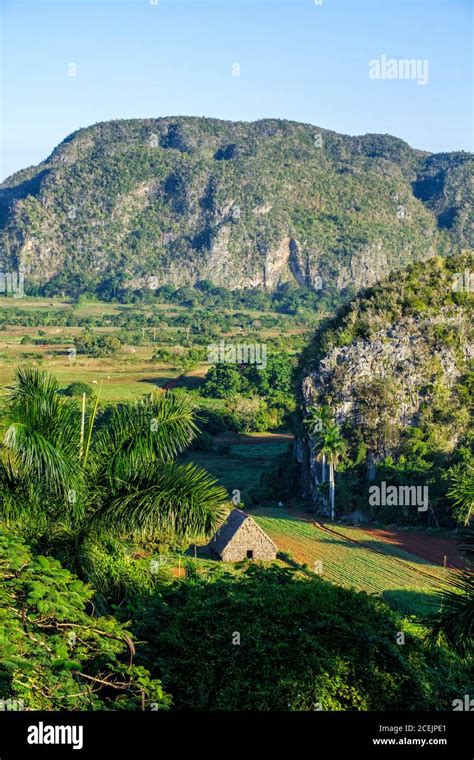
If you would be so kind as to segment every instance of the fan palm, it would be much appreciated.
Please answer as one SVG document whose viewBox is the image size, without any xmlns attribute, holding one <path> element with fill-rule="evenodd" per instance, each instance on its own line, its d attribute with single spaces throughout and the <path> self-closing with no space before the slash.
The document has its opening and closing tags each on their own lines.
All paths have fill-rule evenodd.
<svg viewBox="0 0 474 760">
<path fill-rule="evenodd" d="M 62 553 L 78 573 L 87 579 L 98 578 L 94 558 L 106 541 L 115 538 L 166 537 L 170 539 L 182 539 L 192 535 L 209 534 L 222 518 L 227 493 L 207 472 L 190 464 L 184 465 L 174 461 L 190 444 L 197 431 L 193 408 L 187 397 L 170 392 L 153 394 L 131 405 L 121 405 L 116 408 L 107 424 L 97 424 L 97 397 L 84 427 L 84 440 L 81 434 L 81 411 L 76 400 L 60 395 L 57 379 L 35 368 L 24 367 L 17 370 L 15 386 L 10 390 L 2 421 L 0 452 L 0 509 L 3 519 L 12 522 L 36 539 L 63 548 Z"/>
</svg>

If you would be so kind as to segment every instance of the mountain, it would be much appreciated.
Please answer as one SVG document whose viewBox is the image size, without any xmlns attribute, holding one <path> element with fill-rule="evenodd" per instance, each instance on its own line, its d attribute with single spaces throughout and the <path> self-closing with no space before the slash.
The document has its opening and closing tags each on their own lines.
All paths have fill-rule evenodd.
<svg viewBox="0 0 474 760">
<path fill-rule="evenodd" d="M 448 258 L 434 257 L 428 262 L 415 264 L 361 293 L 321 328 L 301 359 L 302 389 L 301 408 L 303 416 L 312 407 L 330 406 L 347 444 L 350 467 L 362 470 L 362 479 L 351 482 L 351 497 L 357 504 L 357 494 L 366 494 L 367 475 L 371 481 L 380 465 L 384 466 L 387 481 L 397 471 L 403 483 L 412 483 L 422 476 L 425 484 L 429 483 L 433 505 L 438 498 L 438 518 L 447 510 L 446 488 L 440 485 L 448 467 L 463 459 L 466 470 L 472 443 L 472 408 L 474 341 L 473 323 L 474 259 L 472 250 Z M 303 464 L 305 488 L 315 493 L 314 481 L 319 475 L 314 442 L 301 429 L 298 458 Z"/>
<path fill-rule="evenodd" d="M 262 287 L 272 290 L 287 281 L 318 288 L 357 289 L 371 284 L 405 264 L 473 245 L 472 196 L 469 181 L 473 164 L 471 155 L 463 152 L 434 155 L 413 149 L 400 139 L 387 135 L 345 136 L 306 124 L 270 119 L 250 123 L 188 117 L 110 121 L 82 129 L 67 137 L 43 163 L 14 174 L 0 185 L 0 256 L 9 268 L 24 271 L 26 287 L 46 285 L 59 292 L 80 291 L 107 282 L 134 288 L 171 284 L 184 287 L 205 279 L 225 288 Z"/>
</svg>

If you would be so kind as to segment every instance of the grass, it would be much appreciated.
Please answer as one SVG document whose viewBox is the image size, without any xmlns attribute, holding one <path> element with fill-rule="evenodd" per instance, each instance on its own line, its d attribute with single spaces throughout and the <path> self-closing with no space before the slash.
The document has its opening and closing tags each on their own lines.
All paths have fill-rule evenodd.
<svg viewBox="0 0 474 760">
<path fill-rule="evenodd" d="M 152 353 L 159 347 L 183 341 L 183 329 L 164 324 L 155 330 L 147 328 L 143 345 L 125 346 L 125 352 L 111 359 L 77 356 L 75 361 L 69 361 L 68 350 L 75 335 L 83 332 L 84 327 L 54 325 L 54 315 L 72 307 L 65 299 L 27 298 L 16 301 L 0 297 L 0 308 L 10 311 L 12 323 L 19 310 L 29 311 L 20 324 L 3 324 L 0 333 L 0 396 L 13 381 L 15 368 L 22 363 L 32 362 L 56 375 L 63 387 L 77 380 L 85 381 L 96 388 L 102 383 L 101 402 L 131 401 L 179 377 L 178 385 L 193 391 L 200 385 L 208 366 L 203 365 L 183 376 L 183 370 L 175 365 L 151 362 Z M 337 526 L 338 535 L 332 534 L 284 509 L 272 507 L 252 510 L 252 514 L 281 550 L 289 553 L 299 562 L 313 569 L 318 561 L 322 562 L 323 576 L 332 582 L 377 594 L 406 615 L 430 612 L 434 593 L 445 577 L 446 571 L 395 546 L 375 538 L 355 527 Z M 251 492 L 259 483 L 262 473 L 267 470 L 273 458 L 288 450 L 288 442 L 263 443 L 229 445 L 228 453 L 191 451 L 184 458 L 205 468 L 225 486 L 231 496 L 239 490 L 241 502 L 249 506 Z M 73 307 L 75 315 L 93 317 L 122 314 L 128 315 L 177 314 L 187 313 L 185 307 L 160 304 L 149 305 L 107 304 L 91 301 Z M 42 336 L 60 338 L 62 343 L 55 345 L 20 344 L 23 336 L 39 337 L 39 328 Z M 208 409 L 224 409 L 224 400 L 199 398 L 199 406 Z M 314 328 L 302 328 L 289 319 L 285 334 L 312 332 Z M 282 334 L 280 328 L 265 328 L 258 331 L 261 340 Z M 117 334 L 117 327 L 92 326 L 96 333 Z M 28 322 L 36 322 L 34 311 L 48 322 L 40 327 Z M 262 313 L 241 309 L 239 313 L 246 313 L 246 317 L 261 317 Z M 244 334 L 237 327 L 235 333 L 240 339 Z M 233 333 L 225 333 L 225 337 L 233 337 Z"/>
<path fill-rule="evenodd" d="M 340 585 L 379 595 L 405 615 L 423 615 L 433 611 L 436 603 L 435 593 L 446 576 L 446 571 L 439 567 L 378 540 L 376 552 L 369 550 L 370 539 L 364 546 L 353 543 L 360 538 L 361 530 L 345 527 L 345 536 L 336 536 L 313 524 L 302 520 L 284 509 L 275 507 L 267 508 L 252 509 L 252 515 L 282 551 L 289 553 L 299 562 L 308 564 L 312 570 L 320 560 L 324 578 Z"/>
<path fill-rule="evenodd" d="M 264 444 L 246 444 L 230 446 L 228 454 L 221 454 L 215 451 L 209 452 L 191 451 L 186 456 L 186 461 L 191 461 L 207 470 L 216 477 L 228 491 L 231 497 L 235 489 L 240 491 L 240 498 L 243 503 L 250 503 L 250 492 L 259 484 L 261 475 L 269 466 L 271 460 L 287 450 L 288 443 L 268 443 Z"/>
<path fill-rule="evenodd" d="M 23 345 L 19 342 L 25 334 L 35 338 L 39 336 L 36 327 L 11 326 L 0 332 L 0 396 L 5 394 L 7 389 L 13 382 L 16 367 L 23 364 L 33 364 L 55 375 L 63 387 L 77 380 L 95 385 L 103 384 L 101 398 L 103 402 L 131 401 L 183 375 L 183 370 L 169 363 L 158 363 L 151 360 L 156 345 L 124 347 L 129 350 L 133 349 L 134 353 L 122 354 L 109 358 L 96 358 L 88 356 L 77 355 L 73 361 L 69 359 L 69 350 L 72 344 L 68 339 L 82 332 L 82 329 L 75 327 L 42 327 L 44 337 L 64 337 L 64 342 L 54 345 Z M 182 378 L 178 384 L 189 389 L 196 388 L 202 383 L 202 378 L 208 368 L 206 364 Z M 96 328 L 97 333 L 114 333 L 112 329 Z"/>
</svg>

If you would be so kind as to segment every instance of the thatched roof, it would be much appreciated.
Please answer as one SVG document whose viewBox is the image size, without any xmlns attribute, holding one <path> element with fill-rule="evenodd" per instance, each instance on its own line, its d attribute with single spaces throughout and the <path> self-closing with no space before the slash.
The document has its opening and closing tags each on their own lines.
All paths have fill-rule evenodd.
<svg viewBox="0 0 474 760">
<path fill-rule="evenodd" d="M 234 509 L 229 515 L 226 520 L 217 531 L 209 545 L 217 554 L 221 555 L 225 547 L 234 536 L 245 521 L 249 520 L 253 527 L 259 532 L 264 535 L 268 542 L 272 544 L 277 552 L 277 547 L 268 536 L 248 514 L 238 509 Z"/>
</svg>

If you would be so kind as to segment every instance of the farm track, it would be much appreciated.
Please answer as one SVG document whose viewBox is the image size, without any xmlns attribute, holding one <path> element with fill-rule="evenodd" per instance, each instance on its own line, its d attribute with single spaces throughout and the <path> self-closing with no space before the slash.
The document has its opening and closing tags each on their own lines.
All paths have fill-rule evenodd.
<svg viewBox="0 0 474 760">
<path fill-rule="evenodd" d="M 457 548 L 456 543 L 454 538 L 439 536 L 427 536 L 416 533 L 381 529 L 374 529 L 368 528 L 363 530 L 371 537 L 400 548 L 406 551 L 422 558 L 431 563 L 444 566 L 440 558 L 446 558 L 446 566 L 451 569 L 463 569 L 465 564 Z"/>
</svg>

